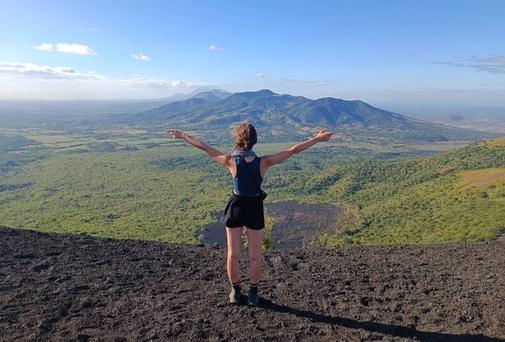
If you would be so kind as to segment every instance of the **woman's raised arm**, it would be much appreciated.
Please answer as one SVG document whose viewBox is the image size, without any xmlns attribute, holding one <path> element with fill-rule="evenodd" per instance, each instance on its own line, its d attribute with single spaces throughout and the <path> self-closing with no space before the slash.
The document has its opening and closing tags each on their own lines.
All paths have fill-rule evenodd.
<svg viewBox="0 0 505 342">
<path fill-rule="evenodd" d="M 295 145 L 286 150 L 279 152 L 275 154 L 266 156 L 262 158 L 265 172 L 268 167 L 281 163 L 293 155 L 309 148 L 319 142 L 328 141 L 334 133 L 328 130 L 324 129 L 317 133 L 317 135 L 306 141 Z"/>
<path fill-rule="evenodd" d="M 178 129 L 168 129 L 167 132 L 175 139 L 182 139 L 194 146 L 204 151 L 221 165 L 228 166 L 231 159 L 231 156 L 224 153 L 210 146 L 195 138 L 190 136 L 189 134 L 185 133 Z"/>
</svg>

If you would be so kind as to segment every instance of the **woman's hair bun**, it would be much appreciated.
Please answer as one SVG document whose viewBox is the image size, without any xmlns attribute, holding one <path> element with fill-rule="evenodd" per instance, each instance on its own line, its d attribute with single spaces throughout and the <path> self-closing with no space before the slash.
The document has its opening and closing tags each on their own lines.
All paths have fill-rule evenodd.
<svg viewBox="0 0 505 342">
<path fill-rule="evenodd" d="M 233 133 L 233 137 L 235 141 L 237 147 L 244 150 L 250 150 L 257 142 L 257 135 L 255 127 L 249 122 L 244 122 L 235 129 Z"/>
</svg>

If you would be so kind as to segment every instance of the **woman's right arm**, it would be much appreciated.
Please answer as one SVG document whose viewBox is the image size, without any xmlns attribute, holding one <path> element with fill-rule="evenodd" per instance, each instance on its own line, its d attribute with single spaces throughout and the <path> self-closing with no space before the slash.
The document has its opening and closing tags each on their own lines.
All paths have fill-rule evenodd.
<svg viewBox="0 0 505 342">
<path fill-rule="evenodd" d="M 263 175 L 268 167 L 278 164 L 286 160 L 295 154 L 303 151 L 311 147 L 317 143 L 327 141 L 335 133 L 325 129 L 320 131 L 317 135 L 310 139 L 304 142 L 295 145 L 286 150 L 280 152 L 275 154 L 262 157 L 262 170 Z"/>
<path fill-rule="evenodd" d="M 174 139 L 182 139 L 195 147 L 204 151 L 212 158 L 220 164 L 229 168 L 230 164 L 231 156 L 220 151 L 189 135 L 189 134 L 185 133 L 180 130 L 176 129 L 169 129 L 167 130 Z"/>
</svg>

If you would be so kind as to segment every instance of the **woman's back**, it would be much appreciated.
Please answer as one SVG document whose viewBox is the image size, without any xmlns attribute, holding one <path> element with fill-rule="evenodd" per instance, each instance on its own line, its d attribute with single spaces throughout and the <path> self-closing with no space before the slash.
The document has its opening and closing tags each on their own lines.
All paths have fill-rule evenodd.
<svg viewBox="0 0 505 342">
<path fill-rule="evenodd" d="M 233 192 L 238 195 L 245 196 L 257 196 L 260 192 L 260 187 L 263 179 L 262 178 L 260 169 L 261 161 L 261 157 L 258 157 L 252 150 L 240 151 L 235 150 L 232 156 L 235 162 L 236 169 L 236 173 L 233 177 Z"/>
</svg>

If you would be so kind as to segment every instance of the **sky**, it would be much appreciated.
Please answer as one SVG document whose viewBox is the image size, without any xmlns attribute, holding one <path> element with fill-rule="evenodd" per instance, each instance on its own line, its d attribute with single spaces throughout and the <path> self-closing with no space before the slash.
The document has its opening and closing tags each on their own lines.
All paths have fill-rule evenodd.
<svg viewBox="0 0 505 342">
<path fill-rule="evenodd" d="M 275 92 L 316 98 L 330 96 L 347 99 L 359 99 L 372 103 L 477 106 L 505 106 L 505 0 L 377 1 L 373 0 L 333 1 L 190 1 L 48 1 L 0 0 L 0 100 L 42 99 L 55 100 L 86 99 L 145 99 L 160 98 L 208 87 L 221 88 L 232 92 L 270 89 Z"/>
</svg>

